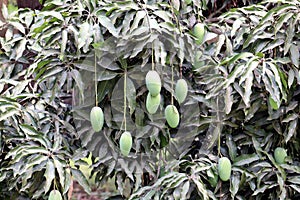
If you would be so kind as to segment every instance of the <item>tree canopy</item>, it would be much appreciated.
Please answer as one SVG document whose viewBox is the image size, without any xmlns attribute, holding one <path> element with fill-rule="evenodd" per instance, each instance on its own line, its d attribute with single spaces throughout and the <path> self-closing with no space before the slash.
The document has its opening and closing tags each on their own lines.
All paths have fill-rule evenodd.
<svg viewBox="0 0 300 200">
<path fill-rule="evenodd" d="M 91 184 L 102 185 L 112 179 L 121 195 L 127 199 L 294 199 L 300 198 L 299 121 L 300 78 L 299 65 L 300 37 L 300 4 L 298 0 L 231 1 L 197 0 L 139 0 L 135 1 L 101 0 L 56 0 L 43 2 L 17 0 L 17 7 L 10 9 L 8 2 L 2 1 L 1 31 L 0 103 L 0 199 L 47 199 L 60 193 L 63 199 L 70 199 L 73 181 L 78 182 L 87 193 L 91 193 Z M 156 71 L 160 80 L 159 100 L 154 111 L 149 112 L 151 93 L 145 81 L 148 71 Z M 95 105 L 103 110 L 104 122 L 99 131 L 95 131 L 91 126 L 90 111 Z M 129 132 L 132 140 L 131 148 L 125 154 L 119 149 L 123 132 Z M 187 83 L 188 93 L 182 101 L 176 91 L 176 82 L 181 78 Z M 174 124 L 166 119 L 165 109 L 169 105 L 175 106 L 168 113 L 176 113 L 179 121 Z M 88 177 L 83 166 L 88 166 Z"/>
</svg>

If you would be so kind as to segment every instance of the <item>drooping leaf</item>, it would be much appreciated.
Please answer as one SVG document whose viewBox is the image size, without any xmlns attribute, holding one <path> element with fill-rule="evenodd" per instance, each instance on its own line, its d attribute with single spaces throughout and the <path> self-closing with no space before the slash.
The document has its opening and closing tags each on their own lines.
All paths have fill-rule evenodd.
<svg viewBox="0 0 300 200">
<path fill-rule="evenodd" d="M 44 176 L 46 179 L 46 181 L 44 187 L 44 191 L 46 194 L 49 190 L 55 177 L 55 167 L 53 162 L 50 158 L 49 160 L 48 158 L 46 166 L 46 170 Z"/>
<path fill-rule="evenodd" d="M 83 173 L 79 170 L 71 168 L 72 177 L 83 187 L 84 191 L 88 193 L 89 194 L 91 193 L 91 189 L 87 179 L 86 178 Z"/>
</svg>

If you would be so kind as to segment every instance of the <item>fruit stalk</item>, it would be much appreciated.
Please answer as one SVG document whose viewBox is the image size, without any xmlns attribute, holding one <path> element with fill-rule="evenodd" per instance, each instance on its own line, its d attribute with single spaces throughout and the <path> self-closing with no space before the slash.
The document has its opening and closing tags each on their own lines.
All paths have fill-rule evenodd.
<svg viewBox="0 0 300 200">
<path fill-rule="evenodd" d="M 127 101 L 126 102 L 127 87 L 127 70 L 125 67 L 124 80 L 124 112 L 123 110 L 124 114 L 124 125 L 125 131 L 127 130 L 127 126 L 126 115 Z"/>
<path fill-rule="evenodd" d="M 95 103 L 96 107 L 98 104 L 98 96 L 97 91 L 98 93 L 97 88 L 97 68 L 96 70 L 97 66 L 97 59 L 96 54 L 95 52 L 94 59 L 94 64 L 95 78 L 95 100 L 96 98 Z"/>
<path fill-rule="evenodd" d="M 174 85 L 173 87 L 174 83 L 174 71 L 173 67 L 174 68 L 172 63 L 172 70 L 171 74 L 172 72 L 171 77 L 171 93 L 172 91 L 171 96 L 171 105 L 175 104 L 174 103 L 173 97 L 174 93 Z"/>
</svg>

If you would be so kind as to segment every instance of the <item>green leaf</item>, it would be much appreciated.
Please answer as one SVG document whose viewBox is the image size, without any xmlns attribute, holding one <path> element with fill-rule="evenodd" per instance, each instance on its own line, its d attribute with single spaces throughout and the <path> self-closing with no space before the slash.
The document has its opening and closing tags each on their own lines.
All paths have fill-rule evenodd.
<svg viewBox="0 0 300 200">
<path fill-rule="evenodd" d="M 284 45 L 284 55 L 286 55 L 289 51 L 292 44 L 292 41 L 295 34 L 295 24 L 292 22 L 290 22 L 288 27 L 285 32 L 287 36 L 286 37 Z M 292 19 L 291 21 L 293 21 Z"/>
<path fill-rule="evenodd" d="M 238 175 L 233 175 L 230 182 L 230 188 L 231 198 L 234 199 L 235 199 L 235 196 L 239 190 L 240 178 Z"/>
<path fill-rule="evenodd" d="M 219 37 L 216 49 L 215 50 L 215 56 L 217 56 L 220 52 L 221 49 L 225 42 L 226 37 L 224 36 L 226 35 L 221 34 L 223 35 L 219 35 Z"/>
<path fill-rule="evenodd" d="M 279 195 L 280 200 L 285 200 L 286 198 L 287 193 L 284 185 L 284 179 L 279 175 L 277 174 L 279 173 L 276 173 L 277 177 L 277 182 L 279 186 L 280 190 L 280 197 Z"/>
<path fill-rule="evenodd" d="M 122 26 L 122 35 L 127 35 L 130 29 L 130 23 L 131 25 L 133 18 L 134 20 L 135 12 L 131 12 L 133 13 L 128 13 L 124 18 Z"/>
<path fill-rule="evenodd" d="M 92 37 L 92 28 L 90 24 L 87 21 L 85 22 L 80 25 L 80 29 L 78 37 L 78 47 L 79 49 L 83 47 L 85 54 L 88 51 L 89 45 L 93 40 Z"/>
<path fill-rule="evenodd" d="M 270 95 L 269 97 L 269 103 L 272 108 L 272 109 L 277 110 L 279 109 L 280 105 L 280 103 L 276 102 Z"/>
<path fill-rule="evenodd" d="M 149 200 L 153 199 L 153 197 L 156 193 L 156 191 L 155 190 L 151 190 L 142 198 L 145 200 Z"/>
<path fill-rule="evenodd" d="M 136 106 L 136 90 L 134 84 L 132 80 L 126 76 L 127 78 L 127 86 L 125 87 L 127 87 L 126 91 L 127 90 L 126 96 L 129 106 L 128 104 L 130 111 L 130 115 L 132 115 L 135 110 Z"/>
<path fill-rule="evenodd" d="M 260 193 L 264 193 L 267 189 L 270 189 L 277 186 L 277 184 L 270 184 L 272 185 L 267 184 L 269 185 L 264 185 L 261 187 L 255 190 L 253 194 L 252 192 L 252 195 L 255 196 Z"/>
<path fill-rule="evenodd" d="M 255 57 L 251 58 L 247 63 L 245 67 L 246 69 L 246 70 L 241 77 L 239 82 L 240 86 L 248 77 L 252 75 L 253 77 L 253 72 L 259 65 L 259 60 L 258 62 L 257 57 Z"/>
<path fill-rule="evenodd" d="M 48 155 L 50 152 L 46 149 L 41 147 L 37 147 L 32 146 L 28 147 L 23 151 L 29 154 L 41 154 Z"/>
<path fill-rule="evenodd" d="M 160 18 L 164 20 L 164 22 L 170 22 L 171 24 L 171 19 L 173 18 L 170 12 L 169 12 L 162 10 L 156 10 L 152 13 L 155 15 Z"/>
<path fill-rule="evenodd" d="M 226 88 L 225 99 L 225 110 L 226 114 L 228 114 L 232 111 L 231 110 L 233 103 L 233 96 L 232 94 L 233 90 L 231 86 L 230 86 Z"/>
<path fill-rule="evenodd" d="M 244 59 L 249 57 L 253 57 L 253 54 L 248 52 L 244 52 L 240 53 L 234 56 L 228 58 L 221 62 L 220 65 L 231 64 L 235 63 L 237 60 Z"/>
<path fill-rule="evenodd" d="M 63 71 L 63 68 L 58 66 L 51 68 L 44 73 L 39 75 L 41 75 L 42 76 L 38 76 L 37 75 L 36 80 L 38 80 L 39 83 L 43 81 L 48 78 L 56 76 L 58 74 Z"/>
<path fill-rule="evenodd" d="M 19 111 L 15 109 L 10 109 L 5 112 L 0 113 L 0 121 L 2 121 L 6 120 L 10 117 L 15 115 L 19 113 Z"/>
<path fill-rule="evenodd" d="M 256 161 L 260 159 L 258 155 L 254 153 L 252 154 L 246 154 L 236 157 L 233 163 L 234 166 L 242 166 L 251 164 L 251 163 Z"/>
<path fill-rule="evenodd" d="M 68 30 L 66 29 L 64 29 L 61 34 L 62 34 L 61 45 L 61 50 L 60 59 L 63 60 L 63 58 L 64 58 L 67 45 L 68 39 Z"/>
<path fill-rule="evenodd" d="M 55 177 L 55 167 L 53 161 L 50 159 L 48 159 L 46 166 L 46 170 L 44 176 L 46 179 L 46 181 L 44 187 L 44 191 L 46 194 L 49 190 Z"/>
<path fill-rule="evenodd" d="M 131 34 L 135 29 L 139 27 L 140 21 L 140 20 L 145 19 L 146 13 L 144 10 L 139 10 L 136 14 L 135 18 L 131 26 L 130 30 Z M 149 28 L 148 29 L 149 31 Z"/>
<path fill-rule="evenodd" d="M 114 37 L 118 37 L 119 36 L 117 31 L 114 25 L 110 19 L 104 15 L 100 14 L 102 15 L 98 15 L 99 23 L 109 31 Z"/>
<path fill-rule="evenodd" d="M 245 65 L 243 64 L 239 65 L 237 65 L 234 70 L 235 71 L 233 71 L 229 74 L 225 83 L 225 88 L 226 88 L 231 84 L 235 82 L 236 78 L 240 76 L 244 71 L 245 69 Z"/>
<path fill-rule="evenodd" d="M 15 22 L 11 21 L 12 22 L 8 22 L 12 25 L 18 30 L 22 33 L 25 34 L 25 30 L 24 26 L 20 23 L 19 22 Z"/>
<path fill-rule="evenodd" d="M 288 73 L 288 88 L 292 88 L 291 87 L 293 83 L 295 78 L 295 74 L 293 69 L 290 69 Z"/>
<path fill-rule="evenodd" d="M 174 200 L 180 200 L 180 195 L 181 197 L 180 193 L 180 189 L 178 186 L 173 192 L 173 194 Z"/>
<path fill-rule="evenodd" d="M 250 97 L 252 93 L 253 80 L 254 78 L 253 73 L 250 73 L 246 79 L 245 84 L 245 93 L 243 97 L 244 102 L 246 106 L 246 107 L 250 107 Z"/>
<path fill-rule="evenodd" d="M 66 194 L 69 190 L 69 189 L 73 183 L 72 180 L 70 172 L 70 170 L 68 167 L 65 171 L 65 181 L 63 185 L 64 185 L 63 194 Z"/>
<path fill-rule="evenodd" d="M 91 189 L 87 179 L 86 178 L 83 173 L 79 170 L 71 168 L 71 172 L 74 179 L 82 186 L 86 193 L 87 192 L 89 194 L 91 194 Z"/>
<path fill-rule="evenodd" d="M 7 7 L 3 2 L 1 8 L 2 8 L 0 12 L 1 12 L 4 19 L 7 19 L 9 17 L 8 8 Z"/>
<path fill-rule="evenodd" d="M 288 122 L 296 120 L 298 117 L 299 119 L 299 115 L 298 115 L 294 113 L 291 114 L 286 116 L 287 117 L 283 119 L 282 122 L 283 123 L 288 123 Z"/>
<path fill-rule="evenodd" d="M 300 60 L 299 51 L 300 51 L 299 47 L 293 44 L 292 44 L 290 48 L 290 55 L 292 63 L 296 66 L 295 67 L 299 68 L 299 58 Z"/>
<path fill-rule="evenodd" d="M 120 74 L 118 73 L 107 70 L 104 71 L 102 71 L 98 73 L 98 79 L 96 80 L 100 81 L 104 81 L 113 79 Z M 104 89 L 106 88 L 101 88 Z"/>
<path fill-rule="evenodd" d="M 55 158 L 52 160 L 54 160 L 54 164 L 59 176 L 59 181 L 62 187 L 63 186 L 64 186 L 65 181 L 65 177 L 64 175 L 65 173 L 64 168 L 64 164 L 57 159 Z"/>
<path fill-rule="evenodd" d="M 41 143 L 45 148 L 47 148 L 51 146 L 51 144 L 48 138 L 43 136 L 45 135 L 44 134 L 36 130 L 31 126 L 26 124 L 22 124 L 20 125 L 19 126 L 23 132 L 24 132 L 26 136 L 27 134 L 27 138 L 29 138 L 35 141 L 37 141 Z"/>
<path fill-rule="evenodd" d="M 183 184 L 181 192 L 180 196 L 182 197 L 179 199 L 183 199 L 187 197 L 188 192 L 190 188 L 190 183 L 191 182 L 187 181 Z"/>
<path fill-rule="evenodd" d="M 297 184 L 300 185 L 300 177 L 298 176 L 290 176 L 287 181 L 291 183 Z"/>
<path fill-rule="evenodd" d="M 275 26 L 274 31 L 275 29 L 275 35 L 282 27 L 282 25 L 290 19 L 291 19 L 291 18 L 294 14 L 295 13 L 291 13 L 287 12 L 289 13 L 284 14 L 281 16 L 280 17 L 278 21 Z"/>
<path fill-rule="evenodd" d="M 76 83 L 76 85 L 78 88 L 81 95 L 81 98 L 84 99 L 84 88 L 85 86 L 80 73 L 78 70 L 74 69 L 70 72 L 69 72 L 71 75 L 73 79 Z"/>
<path fill-rule="evenodd" d="M 278 47 L 284 43 L 284 40 L 282 39 L 278 39 L 274 40 L 272 42 L 268 43 L 268 45 L 263 48 L 261 52 L 265 52 L 264 53 L 267 51 L 275 49 L 277 47 Z"/>
<path fill-rule="evenodd" d="M 296 130 L 298 122 L 298 119 L 296 119 L 291 122 L 290 123 L 287 130 L 288 130 L 286 135 L 285 136 L 285 141 L 286 143 L 290 141 L 291 138 L 297 134 Z"/>
<path fill-rule="evenodd" d="M 94 61 L 92 62 L 88 62 L 86 59 L 84 62 L 80 61 L 75 61 L 74 60 L 73 65 L 80 69 L 85 70 L 92 72 L 94 72 L 94 63 L 95 65 Z"/>
<path fill-rule="evenodd" d="M 241 26 L 243 23 L 240 19 L 236 19 L 233 24 L 231 31 L 231 37 L 235 36 L 236 32 Z"/>
<path fill-rule="evenodd" d="M 16 55 L 15 59 L 17 60 L 22 57 L 23 53 L 24 52 L 26 48 L 27 40 L 28 39 L 24 38 L 22 40 L 17 43 L 16 50 Z"/>
<path fill-rule="evenodd" d="M 194 178 L 192 179 L 195 184 L 197 187 L 198 192 L 199 196 L 203 198 L 203 200 L 209 200 L 209 198 L 206 187 L 205 186 L 201 180 L 201 179 L 198 178 Z"/>
<path fill-rule="evenodd" d="M 62 21 L 64 21 L 64 19 L 60 12 L 52 11 L 42 11 L 44 12 L 40 12 L 39 15 L 49 17 L 50 16 L 58 19 Z"/>
<path fill-rule="evenodd" d="M 235 159 L 237 155 L 237 147 L 231 135 L 226 135 L 226 144 L 229 150 L 229 155 L 231 159 L 231 160 L 235 160 Z"/>
<path fill-rule="evenodd" d="M 27 87 L 30 82 L 30 80 L 24 80 L 19 82 L 18 83 L 14 88 L 14 90 L 12 96 L 16 96 L 20 94 L 22 94 L 23 91 L 25 94 L 25 91 L 24 91 L 26 87 Z"/>
</svg>

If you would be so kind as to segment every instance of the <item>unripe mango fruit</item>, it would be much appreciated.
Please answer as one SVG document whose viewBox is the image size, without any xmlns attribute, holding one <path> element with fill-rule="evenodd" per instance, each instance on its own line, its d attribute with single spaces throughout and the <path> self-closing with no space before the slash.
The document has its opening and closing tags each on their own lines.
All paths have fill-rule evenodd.
<svg viewBox="0 0 300 200">
<path fill-rule="evenodd" d="M 92 126 L 93 130 L 96 132 L 100 131 L 102 129 L 104 122 L 104 117 L 102 109 L 100 107 L 94 106 L 96 107 L 93 107 L 90 113 L 90 119 Z"/>
<path fill-rule="evenodd" d="M 149 93 L 148 93 L 146 101 L 146 106 L 147 110 L 150 114 L 154 114 L 157 110 L 160 104 L 161 99 L 161 95 L 159 93 L 157 96 L 153 96 Z"/>
<path fill-rule="evenodd" d="M 174 105 L 168 105 L 165 109 L 165 117 L 167 121 L 167 122 L 171 128 L 176 128 L 178 126 L 180 117 L 179 113 L 177 109 Z"/>
<path fill-rule="evenodd" d="M 175 95 L 178 102 L 180 104 L 184 101 L 187 95 L 188 91 L 188 87 L 187 82 L 183 79 L 179 79 L 176 84 L 175 89 Z"/>
<path fill-rule="evenodd" d="M 146 76 L 146 86 L 152 96 L 156 96 L 160 93 L 161 89 L 161 80 L 159 75 L 156 71 L 152 70 L 148 72 Z"/>
<path fill-rule="evenodd" d="M 285 163 L 285 158 L 287 157 L 287 153 L 285 149 L 280 147 L 277 147 L 274 152 L 274 155 L 276 163 L 281 164 Z"/>
<path fill-rule="evenodd" d="M 126 131 L 121 135 L 120 140 L 120 148 L 121 152 L 124 156 L 128 156 L 130 152 L 132 145 L 132 137 L 130 132 Z"/>
<path fill-rule="evenodd" d="M 205 34 L 205 28 L 204 24 L 200 23 L 197 23 L 194 27 L 193 34 L 194 32 L 194 35 L 197 39 L 196 43 L 198 44 L 202 44 Z"/>
<path fill-rule="evenodd" d="M 226 157 L 223 157 L 219 159 L 218 164 L 218 172 L 219 176 L 222 181 L 228 181 L 230 179 L 231 173 L 231 164 L 230 160 Z"/>
<path fill-rule="evenodd" d="M 62 200 L 62 198 L 61 193 L 57 190 L 52 190 L 49 195 L 48 200 Z"/>
</svg>

